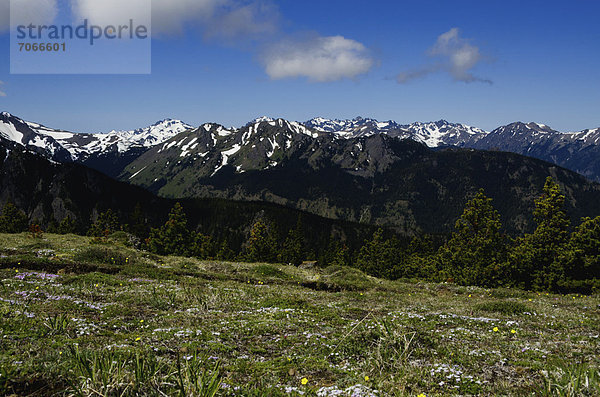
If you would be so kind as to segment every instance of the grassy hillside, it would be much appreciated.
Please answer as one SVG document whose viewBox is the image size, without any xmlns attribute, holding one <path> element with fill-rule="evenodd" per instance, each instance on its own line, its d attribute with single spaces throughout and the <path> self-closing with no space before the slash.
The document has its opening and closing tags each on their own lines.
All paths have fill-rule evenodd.
<svg viewBox="0 0 600 397">
<path fill-rule="evenodd" d="M 46 235 L 41 240 L 22 235 L 0 235 L 0 394 L 33 395 L 213 395 L 259 396 L 268 395 L 348 396 L 527 395 L 600 395 L 600 330 L 600 296 L 552 295 L 505 289 L 488 290 L 451 285 L 379 280 L 349 268 L 305 268 L 260 264 L 205 262 L 187 258 L 156 256 L 124 247 L 117 240 L 107 244 L 91 244 L 87 237 Z"/>
</svg>

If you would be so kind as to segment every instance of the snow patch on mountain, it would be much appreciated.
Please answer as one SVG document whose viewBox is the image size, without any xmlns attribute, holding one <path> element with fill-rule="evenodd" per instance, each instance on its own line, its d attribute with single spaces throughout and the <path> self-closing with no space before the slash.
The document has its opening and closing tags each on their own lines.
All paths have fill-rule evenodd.
<svg viewBox="0 0 600 397">
<path fill-rule="evenodd" d="M 13 123 L 9 122 L 0 123 L 0 136 L 6 139 L 17 143 L 22 144 L 23 137 L 23 133 L 19 132 L 16 128 Z M 2 116 L 8 115 L 7 113 L 3 113 Z"/>
<path fill-rule="evenodd" d="M 35 122 L 27 122 L 3 111 L 0 123 L 0 136 L 25 146 L 34 146 L 46 150 L 51 157 L 56 151 L 64 149 L 70 154 L 71 160 L 76 161 L 94 154 L 101 154 L 105 152 L 112 151 L 123 153 L 133 148 L 148 148 L 164 142 L 184 131 L 193 127 L 179 120 L 165 119 L 147 127 L 134 130 L 92 134 L 88 133 L 77 133 L 50 128 Z M 14 126 L 19 124 L 19 128 Z"/>
</svg>

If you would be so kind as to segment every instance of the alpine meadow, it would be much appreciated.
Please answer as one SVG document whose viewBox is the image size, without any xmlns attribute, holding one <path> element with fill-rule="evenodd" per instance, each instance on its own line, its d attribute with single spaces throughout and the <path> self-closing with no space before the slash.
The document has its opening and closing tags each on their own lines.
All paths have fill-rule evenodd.
<svg viewBox="0 0 600 397">
<path fill-rule="evenodd" d="M 596 397 L 600 395 L 600 87 L 597 17 L 600 4 L 552 0 L 544 2 L 402 1 L 146 0 L 0 0 L 0 229 L 0 395 L 52 397 L 200 396 L 397 397 L 485 396 Z"/>
</svg>

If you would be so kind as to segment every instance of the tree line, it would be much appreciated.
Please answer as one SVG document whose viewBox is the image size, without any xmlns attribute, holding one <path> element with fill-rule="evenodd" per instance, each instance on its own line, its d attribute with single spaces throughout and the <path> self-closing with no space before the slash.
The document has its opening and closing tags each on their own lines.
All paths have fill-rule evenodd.
<svg viewBox="0 0 600 397">
<path fill-rule="evenodd" d="M 424 235 L 408 240 L 387 230 L 379 229 L 361 245 L 354 247 L 337 238 L 330 238 L 323 249 L 316 250 L 307 243 L 306 232 L 300 215 L 294 227 L 282 233 L 274 221 L 259 218 L 248 228 L 246 241 L 239 247 L 233 246 L 226 237 L 220 239 L 200 233 L 189 227 L 187 217 L 182 206 L 176 202 L 164 224 L 155 228 L 149 226 L 140 207 L 136 206 L 130 215 L 128 224 L 121 224 L 117 215 L 110 209 L 99 214 L 86 233 L 99 240 L 119 231 L 124 231 L 137 240 L 138 247 L 160 255 L 176 255 L 210 259 L 281 263 L 298 265 L 307 260 L 315 261 L 322 266 L 333 265 L 354 266 L 373 276 L 391 279 L 420 279 L 486 287 L 516 287 L 526 289 L 562 292 L 594 292 L 600 288 L 600 217 L 583 219 L 573 230 L 564 208 L 565 197 L 557 183 L 548 176 L 540 197 L 535 200 L 534 218 L 536 226 L 534 231 L 513 238 L 504 232 L 499 213 L 482 189 L 468 201 L 460 218 L 456 221 L 453 233 L 440 242 L 434 236 Z M 11 233 L 33 230 L 25 214 L 8 202 L 0 214 L 0 232 Z M 62 221 L 51 223 L 46 231 L 56 233 L 75 233 L 78 227 L 75 221 L 66 216 Z"/>
</svg>

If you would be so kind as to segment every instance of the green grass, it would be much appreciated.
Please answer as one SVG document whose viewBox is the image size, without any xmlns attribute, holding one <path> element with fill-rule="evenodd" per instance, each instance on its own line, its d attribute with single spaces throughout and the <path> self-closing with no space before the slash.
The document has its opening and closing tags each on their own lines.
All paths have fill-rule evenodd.
<svg viewBox="0 0 600 397">
<path fill-rule="evenodd" d="M 379 280 L 352 268 L 338 267 L 307 269 L 282 265 L 203 261 L 188 258 L 156 256 L 129 248 L 123 235 L 99 245 L 87 237 L 47 235 L 40 241 L 21 235 L 0 235 L 0 395 L 97 395 L 265 396 L 301 395 L 412 396 L 485 395 L 600 396 L 600 341 L 600 296 L 563 296 L 508 289 L 489 290 L 455 285 Z"/>
<path fill-rule="evenodd" d="M 475 305 L 474 309 L 478 311 L 497 313 L 508 316 L 513 315 L 519 315 L 530 311 L 527 305 L 521 302 L 515 301 L 493 301 L 491 302 L 487 302 Z"/>
</svg>

